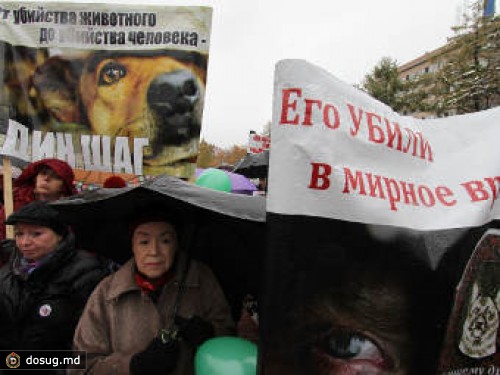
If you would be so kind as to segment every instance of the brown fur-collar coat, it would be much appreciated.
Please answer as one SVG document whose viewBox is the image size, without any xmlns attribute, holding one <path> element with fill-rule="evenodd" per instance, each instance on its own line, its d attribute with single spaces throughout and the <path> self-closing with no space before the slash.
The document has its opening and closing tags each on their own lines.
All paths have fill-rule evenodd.
<svg viewBox="0 0 500 375">
<path fill-rule="evenodd" d="M 175 300 L 185 258 L 179 257 L 179 265 L 176 269 L 174 278 L 163 288 L 156 306 L 148 296 L 144 294 L 135 283 L 133 276 L 135 266 L 132 258 L 116 272 L 105 279 L 99 284 L 91 296 L 76 329 L 74 340 L 74 350 L 87 351 L 87 373 L 98 374 L 128 374 L 130 359 L 135 353 L 143 351 L 161 328 L 168 328 L 169 315 Z M 216 336 L 229 335 L 234 333 L 234 324 L 232 320 L 230 310 L 220 286 L 212 272 L 207 266 L 192 260 L 185 282 L 185 291 L 177 314 L 187 318 L 197 315 L 213 324 Z M 193 374 L 194 349 L 181 342 L 180 355 L 175 374 Z"/>
</svg>

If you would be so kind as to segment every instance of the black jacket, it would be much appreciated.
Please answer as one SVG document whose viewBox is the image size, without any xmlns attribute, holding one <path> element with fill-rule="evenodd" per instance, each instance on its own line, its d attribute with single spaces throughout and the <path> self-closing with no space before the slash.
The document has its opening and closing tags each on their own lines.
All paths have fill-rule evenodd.
<svg viewBox="0 0 500 375">
<path fill-rule="evenodd" d="M 73 336 L 76 325 L 87 300 L 90 294 L 101 279 L 109 273 L 104 264 L 96 257 L 88 253 L 75 250 L 73 234 L 68 234 L 61 242 L 51 257 L 44 263 L 27 276 L 17 271 L 20 258 L 19 253 L 15 253 L 10 262 L 0 269 L 0 350 L 71 350 Z"/>
</svg>

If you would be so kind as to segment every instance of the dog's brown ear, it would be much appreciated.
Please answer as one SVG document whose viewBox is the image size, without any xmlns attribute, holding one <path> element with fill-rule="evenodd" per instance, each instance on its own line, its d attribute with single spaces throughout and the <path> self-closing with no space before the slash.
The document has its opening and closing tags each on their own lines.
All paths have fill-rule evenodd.
<svg viewBox="0 0 500 375">
<path fill-rule="evenodd" d="M 2 63 L 3 74 L 2 79 L 3 88 L 1 88 L 9 105 L 9 110 L 12 117 L 30 128 L 37 128 L 40 123 L 44 121 L 45 115 L 44 109 L 39 106 L 37 101 L 33 101 L 29 94 L 31 78 L 38 65 L 43 63 L 48 57 L 46 49 L 41 49 L 19 46 L 13 46 L 8 43 L 0 42 L 0 49 L 3 49 L 4 54 Z"/>
<path fill-rule="evenodd" d="M 59 122 L 66 123 L 80 123 L 81 118 L 79 92 L 78 88 L 79 80 L 83 65 L 82 59 L 77 58 L 73 59 L 69 59 L 58 57 L 52 57 L 43 64 L 38 67 L 32 77 L 30 95 L 40 101 L 50 115 Z"/>
</svg>

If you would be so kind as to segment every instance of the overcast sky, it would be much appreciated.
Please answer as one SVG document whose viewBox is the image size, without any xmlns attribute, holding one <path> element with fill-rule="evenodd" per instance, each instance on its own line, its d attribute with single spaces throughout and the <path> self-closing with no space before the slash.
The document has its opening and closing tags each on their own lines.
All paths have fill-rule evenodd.
<svg viewBox="0 0 500 375">
<path fill-rule="evenodd" d="M 464 0 L 376 0 L 341 1 L 335 0 L 254 0 L 250 1 L 232 0 L 213 0 L 213 15 L 207 90 L 202 136 L 207 141 L 226 148 L 234 144 L 246 145 L 250 129 L 262 132 L 264 124 L 271 120 L 274 66 L 277 61 L 288 58 L 303 59 L 320 66 L 347 83 L 360 83 L 365 75 L 385 56 L 393 57 L 399 64 L 407 62 L 446 43 L 446 38 L 454 34 L 450 28 L 460 22 Z"/>
</svg>

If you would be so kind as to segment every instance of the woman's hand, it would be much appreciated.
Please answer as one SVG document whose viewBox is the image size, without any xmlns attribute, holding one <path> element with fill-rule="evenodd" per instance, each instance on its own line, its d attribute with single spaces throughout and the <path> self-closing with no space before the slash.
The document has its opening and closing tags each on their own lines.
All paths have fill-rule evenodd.
<svg viewBox="0 0 500 375">
<path fill-rule="evenodd" d="M 166 374 L 174 370 L 177 364 L 179 348 L 177 340 L 171 340 L 165 343 L 159 338 L 159 337 L 155 337 L 144 351 L 136 353 L 131 359 L 130 364 L 130 372 L 132 375 L 143 374 Z"/>
<path fill-rule="evenodd" d="M 188 319 L 177 315 L 174 321 L 178 328 L 180 337 L 193 346 L 197 347 L 205 341 L 210 338 L 214 337 L 215 332 L 212 324 L 198 316 L 194 316 Z"/>
</svg>

